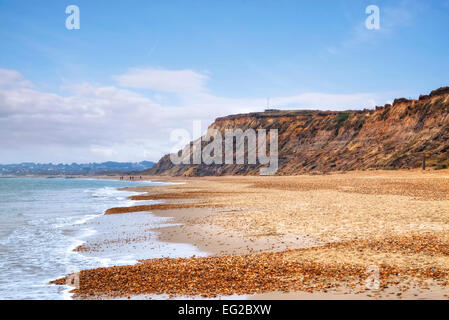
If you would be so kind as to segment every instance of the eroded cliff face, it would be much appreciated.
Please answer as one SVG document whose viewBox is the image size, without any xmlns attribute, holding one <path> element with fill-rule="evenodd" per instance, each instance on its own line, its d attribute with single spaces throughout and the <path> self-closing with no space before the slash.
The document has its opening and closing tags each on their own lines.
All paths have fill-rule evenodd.
<svg viewBox="0 0 449 320">
<path fill-rule="evenodd" d="M 218 130 L 224 135 L 224 129 L 278 129 L 279 166 L 277 174 L 299 174 L 309 172 L 322 172 L 350 170 L 415 168 L 421 166 L 423 157 L 427 156 L 427 165 L 436 168 L 449 164 L 449 87 L 434 90 L 430 95 L 420 96 L 419 100 L 396 99 L 393 104 L 371 110 L 338 112 L 308 111 L 272 111 L 228 116 L 217 119 L 210 127 Z M 150 174 L 165 175 L 184 175 L 195 176 L 241 174 L 259 174 L 260 165 L 172 165 L 169 155 L 165 155 L 149 172 Z"/>
</svg>

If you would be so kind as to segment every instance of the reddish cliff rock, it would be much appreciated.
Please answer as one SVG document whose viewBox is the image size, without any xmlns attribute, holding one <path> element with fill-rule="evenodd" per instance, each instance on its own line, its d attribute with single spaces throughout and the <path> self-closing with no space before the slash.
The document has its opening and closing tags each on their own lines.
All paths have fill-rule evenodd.
<svg viewBox="0 0 449 320">
<path fill-rule="evenodd" d="M 279 168 L 276 174 L 298 174 L 308 172 L 324 172 L 349 170 L 415 168 L 421 166 L 424 155 L 428 158 L 427 162 L 429 166 L 442 167 L 449 163 L 449 86 L 434 91 L 418 100 L 396 99 L 393 104 L 371 110 L 338 112 L 328 111 L 284 111 L 272 110 L 265 112 L 233 115 L 217 119 L 210 127 L 217 129 L 223 133 L 225 129 L 279 129 Z M 189 175 L 194 176 L 240 174 L 259 174 L 258 165 L 173 165 L 167 154 L 147 173 L 161 175 Z"/>
</svg>

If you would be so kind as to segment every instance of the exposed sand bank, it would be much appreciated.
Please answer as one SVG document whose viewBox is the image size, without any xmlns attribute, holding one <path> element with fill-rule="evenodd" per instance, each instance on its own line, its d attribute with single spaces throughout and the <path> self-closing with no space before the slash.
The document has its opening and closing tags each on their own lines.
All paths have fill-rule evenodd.
<svg viewBox="0 0 449 320">
<path fill-rule="evenodd" d="M 170 259 L 162 261 L 152 260 L 134 266 L 83 271 L 89 280 L 81 281 L 80 296 L 87 294 L 119 296 L 130 294 L 215 295 L 264 293 L 261 297 L 274 297 L 268 291 L 296 291 L 287 297 L 331 298 L 335 296 L 369 298 L 446 298 L 449 267 L 449 174 L 448 170 L 435 172 L 407 171 L 376 171 L 316 176 L 274 177 L 236 177 L 176 178 L 144 177 L 156 181 L 188 182 L 184 184 L 164 186 L 131 188 L 147 194 L 132 197 L 135 200 L 164 200 L 162 204 L 112 209 L 107 213 L 123 213 L 135 211 L 150 211 L 155 215 L 171 217 L 178 226 L 158 229 L 160 240 L 193 244 L 212 255 L 208 258 Z M 366 293 L 365 283 L 370 274 L 365 269 L 374 265 L 380 272 L 380 290 Z M 171 276 L 163 280 L 154 277 L 161 272 L 161 265 Z M 126 285 L 137 281 L 138 287 Z M 260 280 L 257 275 L 265 275 Z"/>
</svg>

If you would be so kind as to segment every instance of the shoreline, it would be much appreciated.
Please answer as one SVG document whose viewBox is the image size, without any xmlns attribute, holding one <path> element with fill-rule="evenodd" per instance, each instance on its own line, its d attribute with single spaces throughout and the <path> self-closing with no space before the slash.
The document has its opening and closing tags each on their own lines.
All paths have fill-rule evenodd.
<svg viewBox="0 0 449 320">
<path fill-rule="evenodd" d="M 271 208 L 277 208 L 264 199 L 270 194 L 277 199 L 282 198 L 293 207 L 293 212 L 304 207 L 313 212 L 327 212 L 329 208 L 316 206 L 326 204 L 326 197 L 348 199 L 352 205 L 369 203 L 372 208 L 364 211 L 375 213 L 374 218 L 381 217 L 388 206 L 379 205 L 383 200 L 397 207 L 400 213 L 414 207 L 426 207 L 445 219 L 449 217 L 447 202 L 444 192 L 449 184 L 448 173 L 426 174 L 424 180 L 418 172 L 382 172 L 384 171 L 321 176 L 272 177 L 268 179 L 257 177 L 218 177 L 196 178 L 144 177 L 152 181 L 177 182 L 189 182 L 181 185 L 126 188 L 131 191 L 147 192 L 137 196 L 133 200 L 164 200 L 163 206 L 143 208 L 148 210 L 155 216 L 171 218 L 170 222 L 178 225 L 154 229 L 158 234 L 158 239 L 164 242 L 193 244 L 201 251 L 211 254 L 208 258 L 217 259 L 212 265 L 218 263 L 221 258 L 232 259 L 244 255 L 250 255 L 257 261 L 262 254 L 265 259 L 273 259 L 292 251 L 303 259 L 322 266 L 335 267 L 335 260 L 358 270 L 355 274 L 361 279 L 362 266 L 368 262 L 382 262 L 381 268 L 411 272 L 408 279 L 399 281 L 408 289 L 398 288 L 394 291 L 398 298 L 447 298 L 447 284 L 442 284 L 445 290 L 441 291 L 437 280 L 431 285 L 434 289 L 430 295 L 420 288 L 420 281 L 439 278 L 434 274 L 422 276 L 418 271 L 420 266 L 412 263 L 419 257 L 423 270 L 432 265 L 445 274 L 449 265 L 445 251 L 438 250 L 427 255 L 413 249 L 411 243 L 420 242 L 424 247 L 431 244 L 438 247 L 445 244 L 449 220 L 431 224 L 424 220 L 427 215 L 413 217 L 422 225 L 403 223 L 388 214 L 384 218 L 401 230 L 384 230 L 380 233 L 370 227 L 350 232 L 351 236 L 346 239 L 338 233 L 338 221 L 328 221 L 321 224 L 329 230 L 334 230 L 333 237 L 320 234 L 320 223 L 303 234 L 298 233 L 299 227 L 289 228 L 287 224 L 293 217 L 285 216 L 287 208 L 280 208 L 279 223 L 272 220 Z M 336 296 L 343 298 L 391 298 L 392 294 L 386 288 L 377 294 L 347 291 L 331 292 L 332 285 L 325 293 L 311 288 L 313 293 L 307 292 L 310 288 L 301 287 L 304 292 L 280 293 L 269 293 L 266 288 L 253 298 L 304 298 L 331 299 Z M 390 239 L 395 239 L 404 243 L 383 250 L 380 254 L 372 251 L 372 247 L 378 242 L 382 247 L 389 243 Z M 356 214 L 350 217 L 358 225 L 364 217 Z M 436 238 L 426 238 L 425 235 L 438 230 Z M 197 258 L 191 258 L 184 263 L 195 264 Z M 408 281 L 418 283 L 415 287 L 407 286 Z M 232 292 L 236 294 L 251 294 L 251 289 L 247 292 Z M 288 197 L 290 193 L 304 200 Z M 406 259 L 409 254 L 417 255 L 412 259 Z M 180 271 L 168 263 L 175 273 Z M 133 273 L 127 273 L 126 277 L 132 279 Z M 317 219 L 311 219 L 310 224 L 317 223 Z M 253 215 L 255 210 L 262 220 Z M 390 284 L 390 290 L 399 284 Z M 412 238 L 404 236 L 413 232 Z M 144 260 L 141 265 L 149 268 Z M 362 258 L 356 258 L 360 250 Z M 182 296 L 183 291 L 173 293 Z M 244 207 L 245 202 L 253 205 Z M 316 278 L 316 284 L 322 280 Z"/>
</svg>

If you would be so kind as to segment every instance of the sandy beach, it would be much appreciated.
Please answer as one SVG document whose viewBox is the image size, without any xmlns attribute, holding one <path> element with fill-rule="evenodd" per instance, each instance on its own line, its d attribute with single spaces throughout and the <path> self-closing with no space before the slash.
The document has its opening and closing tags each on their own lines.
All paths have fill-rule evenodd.
<svg viewBox="0 0 449 320">
<path fill-rule="evenodd" d="M 160 241 L 191 244 L 208 253 L 207 257 L 145 260 L 135 265 L 81 271 L 79 288 L 74 290 L 75 297 L 80 299 L 96 297 L 113 298 L 164 294 L 170 297 L 203 297 L 214 298 L 231 295 L 240 295 L 254 299 L 447 299 L 449 292 L 449 170 L 429 171 L 405 170 L 401 171 L 359 171 L 321 175 L 281 176 L 268 177 L 254 176 L 235 176 L 192 178 L 144 177 L 153 181 L 178 182 L 174 185 L 132 188 L 142 194 L 130 198 L 137 201 L 159 200 L 159 203 L 121 208 L 110 208 L 105 214 L 126 214 L 132 212 L 150 212 L 156 216 L 170 217 L 175 226 L 157 229 Z M 79 251 L 89 251 L 103 244 L 86 242 Z M 64 284 L 66 279 L 58 279 L 55 283 Z M 132 245 L 133 239 L 121 239 Z"/>
</svg>

